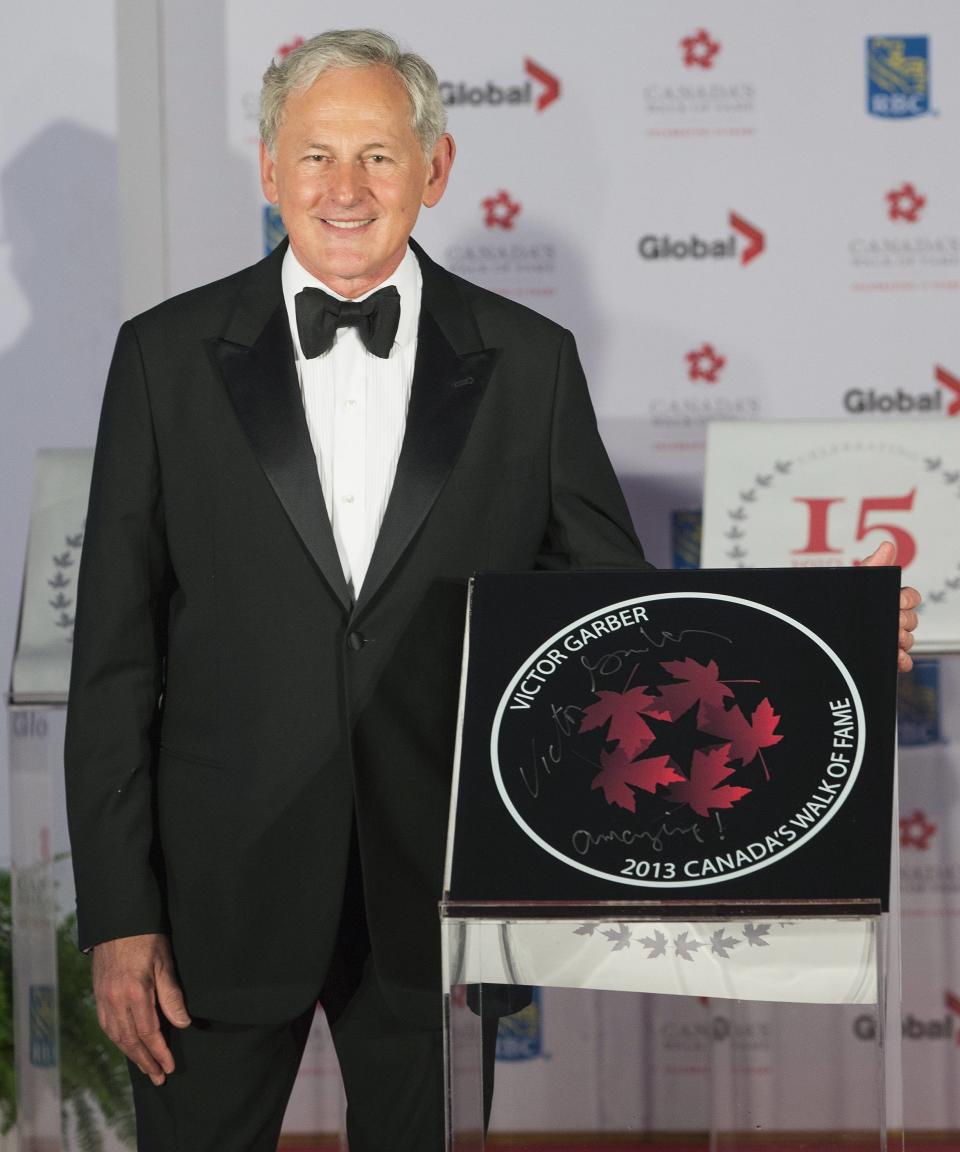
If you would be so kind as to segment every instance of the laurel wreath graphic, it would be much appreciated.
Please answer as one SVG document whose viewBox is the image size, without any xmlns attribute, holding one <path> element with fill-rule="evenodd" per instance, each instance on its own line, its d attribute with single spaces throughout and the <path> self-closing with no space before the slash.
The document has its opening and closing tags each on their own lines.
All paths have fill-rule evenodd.
<svg viewBox="0 0 960 1152">
<path fill-rule="evenodd" d="M 752 509 L 756 508 L 764 495 L 775 489 L 778 480 L 790 475 L 794 466 L 802 462 L 799 458 L 775 461 L 770 471 L 757 473 L 753 478 L 752 484 L 739 492 L 739 503 L 727 510 L 728 526 L 723 535 L 731 544 L 725 553 L 726 557 L 734 562 L 734 566 L 744 568 L 749 566 L 748 525 Z M 954 571 L 944 577 L 941 583 L 926 590 L 918 611 L 923 612 L 925 604 L 940 604 L 960 590 L 960 562 L 956 563 Z M 922 463 L 929 474 L 938 474 L 947 487 L 954 489 L 956 496 L 960 499 L 960 469 L 946 467 L 941 457 L 925 457 Z"/>
<path fill-rule="evenodd" d="M 63 630 L 67 643 L 72 643 L 75 614 L 69 610 L 74 606 L 74 594 L 68 596 L 68 591 L 73 592 L 74 573 L 79 562 L 79 553 L 83 545 L 84 525 L 81 525 L 80 531 L 74 534 L 67 534 L 64 538 L 65 550 L 52 556 L 52 573 L 47 582 L 53 591 L 48 603 L 53 612 L 55 626 Z"/>
</svg>

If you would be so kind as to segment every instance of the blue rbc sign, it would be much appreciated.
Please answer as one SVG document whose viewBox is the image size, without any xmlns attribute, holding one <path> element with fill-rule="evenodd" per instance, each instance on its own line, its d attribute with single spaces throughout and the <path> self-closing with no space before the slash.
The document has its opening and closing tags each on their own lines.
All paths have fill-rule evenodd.
<svg viewBox="0 0 960 1152">
<path fill-rule="evenodd" d="M 694 510 L 673 510 L 671 518 L 671 531 L 672 565 L 673 569 L 699 569 L 702 534 L 702 510 Z"/>
<path fill-rule="evenodd" d="M 524 1061 L 542 1057 L 542 1009 L 541 990 L 533 987 L 531 1001 L 524 1009 L 511 1015 L 502 1017 L 499 1024 L 496 1049 L 496 1060 L 501 1061 Z"/>
<path fill-rule="evenodd" d="M 901 746 L 921 746 L 940 743 L 942 739 L 940 718 L 941 712 L 940 667 L 939 661 L 932 659 L 916 659 L 911 673 L 901 677 L 898 695 L 898 741 Z"/>
<path fill-rule="evenodd" d="M 867 38 L 867 110 L 869 114 L 883 118 L 898 119 L 920 116 L 929 113 L 930 86 L 929 39 L 925 36 L 876 36 Z"/>
<path fill-rule="evenodd" d="M 281 218 L 279 209 L 274 205 L 268 204 L 263 206 L 262 217 L 263 233 L 264 255 L 269 255 L 286 236 L 286 231 Z"/>
<path fill-rule="evenodd" d="M 56 1041 L 57 1025 L 55 988 L 50 985 L 30 985 L 29 990 L 29 1058 L 31 1066 L 43 1068 L 55 1067 L 57 1062 L 56 1051 Z"/>
</svg>

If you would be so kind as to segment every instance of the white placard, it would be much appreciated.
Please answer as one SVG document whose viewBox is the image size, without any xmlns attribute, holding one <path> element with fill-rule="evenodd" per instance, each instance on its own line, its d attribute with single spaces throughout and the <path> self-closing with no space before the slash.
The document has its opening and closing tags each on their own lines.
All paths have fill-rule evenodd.
<svg viewBox="0 0 960 1152">
<path fill-rule="evenodd" d="M 462 982 L 501 982 L 572 988 L 586 988 L 757 1001 L 805 1003 L 873 1004 L 877 1002 L 876 922 L 869 918 L 810 919 L 789 921 L 613 922 L 522 921 L 509 924 L 505 940 L 500 923 L 485 921 L 468 925 Z"/>
<path fill-rule="evenodd" d="M 818 421 L 715 423 L 708 429 L 702 560 L 703 567 L 815 567 L 849 565 L 870 554 L 882 540 L 894 541 L 905 582 L 918 588 L 924 597 L 915 651 L 930 653 L 960 649 L 960 535 L 955 531 L 960 513 L 960 425 L 939 420 L 861 423 Z"/>
<path fill-rule="evenodd" d="M 91 449 L 49 450 L 38 451 L 17 644 L 13 664 L 11 695 L 15 703 L 65 702 L 69 681 L 77 582 L 92 465 Z"/>
</svg>

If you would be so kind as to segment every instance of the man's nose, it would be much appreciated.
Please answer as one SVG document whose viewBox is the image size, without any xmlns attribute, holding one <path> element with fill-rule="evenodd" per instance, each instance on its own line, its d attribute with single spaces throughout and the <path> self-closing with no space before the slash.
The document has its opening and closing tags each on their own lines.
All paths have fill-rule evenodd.
<svg viewBox="0 0 960 1152">
<path fill-rule="evenodd" d="M 348 163 L 337 165 L 334 178 L 333 194 L 338 203 L 344 205 L 355 203 L 361 198 L 363 190 L 363 171 L 361 166 Z"/>
</svg>

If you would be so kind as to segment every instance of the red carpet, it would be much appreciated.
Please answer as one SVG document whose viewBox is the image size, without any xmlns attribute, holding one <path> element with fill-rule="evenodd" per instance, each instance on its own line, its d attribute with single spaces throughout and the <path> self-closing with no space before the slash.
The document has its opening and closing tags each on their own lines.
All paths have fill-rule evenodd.
<svg viewBox="0 0 960 1152">
<path fill-rule="evenodd" d="M 709 1144 L 706 1137 L 672 1137 L 667 1135 L 638 1141 L 615 1136 L 602 1140 L 594 1138 L 569 1138 L 561 1143 L 552 1138 L 513 1134 L 490 1137 L 487 1143 L 488 1152 L 708 1152 Z M 721 1152 L 857 1152 L 868 1149 L 878 1152 L 877 1138 L 854 1134 L 791 1133 L 780 1137 L 747 1135 L 740 1139 L 731 1139 L 720 1144 Z M 905 1152 L 960 1152 L 960 1133 L 925 1133 L 921 1136 L 906 1135 Z M 311 1144 L 291 1139 L 282 1142 L 277 1152 L 334 1152 L 337 1146 L 334 1140 Z M 889 1145 L 890 1152 L 899 1152 L 900 1142 L 891 1138 Z"/>
</svg>

